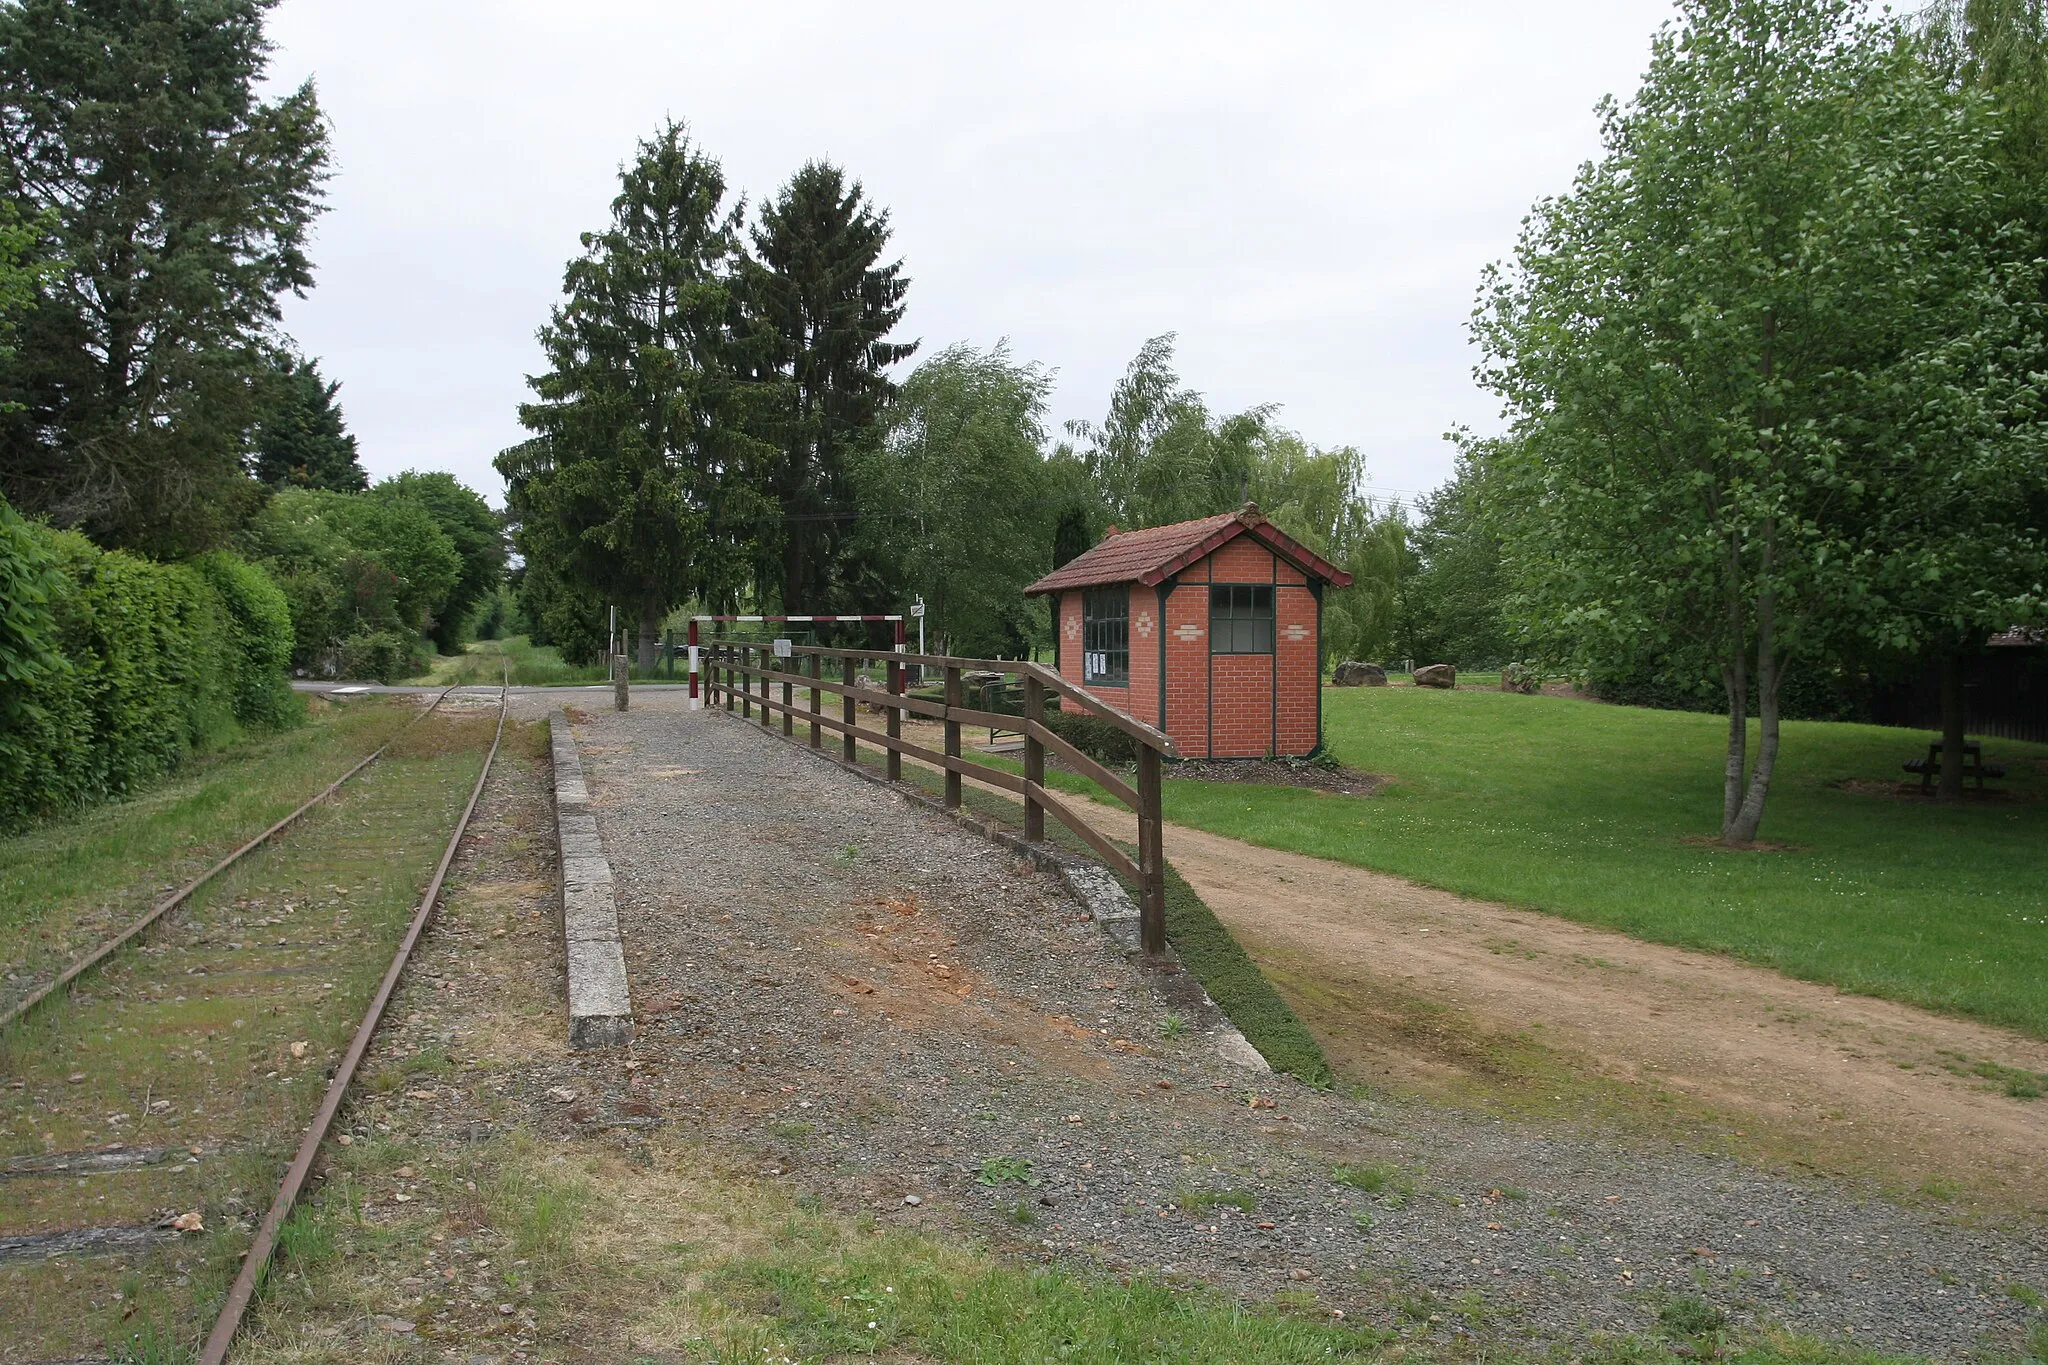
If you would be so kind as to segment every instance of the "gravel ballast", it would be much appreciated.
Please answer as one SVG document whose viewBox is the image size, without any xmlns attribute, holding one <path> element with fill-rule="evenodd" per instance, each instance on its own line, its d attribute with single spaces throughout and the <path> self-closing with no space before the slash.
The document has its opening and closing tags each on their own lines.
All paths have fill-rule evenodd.
<svg viewBox="0 0 2048 1365">
<path fill-rule="evenodd" d="M 2007 1285 L 2048 1289 L 2048 1249 L 2037 1226 L 1989 1230 L 1829 1184 L 1800 1182 L 1659 1143 L 1595 1139 L 1417 1103 L 1316 1092 L 1285 1077 L 1252 1075 L 1217 1056 L 1187 978 L 1148 970 L 1110 941 L 1050 876 L 955 825 L 722 711 L 687 712 L 680 697 L 636 694 L 631 712 L 571 712 L 615 892 L 638 1020 L 631 1075 L 594 1057 L 577 1068 L 604 1092 L 589 1125 L 615 1124 L 653 1103 L 680 1131 L 757 1153 L 760 1170 L 892 1223 L 942 1232 L 965 1226 L 995 1246 L 1045 1261 L 1200 1280 L 1252 1299 L 1308 1290 L 1318 1305 L 1383 1325 L 1572 1341 L 1594 1331 L 1647 1330 L 1668 1295 L 1701 1295 L 1745 1323 L 1778 1323 L 1879 1348 L 1951 1356 L 2023 1337 L 2031 1312 Z"/>
</svg>

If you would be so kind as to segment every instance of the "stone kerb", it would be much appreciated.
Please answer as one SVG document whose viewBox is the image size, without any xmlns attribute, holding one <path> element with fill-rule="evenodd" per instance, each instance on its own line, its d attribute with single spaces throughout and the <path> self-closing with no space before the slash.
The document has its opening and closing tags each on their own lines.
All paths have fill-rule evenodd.
<svg viewBox="0 0 2048 1365">
<path fill-rule="evenodd" d="M 562 913 L 567 965 L 567 993 L 572 1048 L 616 1046 L 632 1040 L 633 1019 L 611 871 L 604 853 L 575 741 L 565 712 L 556 714 L 550 725 L 562 891 Z"/>
</svg>

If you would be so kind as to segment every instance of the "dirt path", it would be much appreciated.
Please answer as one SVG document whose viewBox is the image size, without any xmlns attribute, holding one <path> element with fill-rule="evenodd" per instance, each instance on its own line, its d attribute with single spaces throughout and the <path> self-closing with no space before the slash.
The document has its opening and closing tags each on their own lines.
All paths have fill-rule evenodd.
<svg viewBox="0 0 2048 1365">
<path fill-rule="evenodd" d="M 1520 1081 L 1532 1103 L 1584 1106 L 1569 1077 L 1592 1077 L 1636 1089 L 1637 1096 L 1733 1150 L 1829 1171 L 1859 1171 L 1908 1188 L 1961 1186 L 1992 1204 L 2048 1213 L 2048 1100 L 2009 1097 L 1998 1068 L 2048 1073 L 2048 1042 L 1886 1001 L 1852 995 L 1721 957 L 1651 944 L 1541 914 L 1478 901 L 1343 864 L 1265 849 L 1182 826 L 1170 826 L 1167 856 L 1283 989 L 1341 1072 L 1440 1094 L 1447 1080 Z M 1120 808 L 1090 802 L 1106 830 L 1134 839 L 1136 822 Z"/>
</svg>

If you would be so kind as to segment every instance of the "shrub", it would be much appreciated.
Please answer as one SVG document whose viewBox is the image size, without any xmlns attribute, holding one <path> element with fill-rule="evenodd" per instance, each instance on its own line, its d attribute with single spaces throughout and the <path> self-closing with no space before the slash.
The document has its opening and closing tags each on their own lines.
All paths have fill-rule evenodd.
<svg viewBox="0 0 2048 1365">
<path fill-rule="evenodd" d="M 225 553 L 194 564 L 165 565 L 122 552 L 104 552 L 74 532 L 56 532 L 24 522 L 0 501 L 0 768 L 0 829 L 15 828 L 38 816 L 127 793 L 169 771 L 191 751 L 230 740 L 242 725 L 277 725 L 296 714 L 282 672 L 290 638 L 281 595 L 257 570 Z"/>
<path fill-rule="evenodd" d="M 350 679 L 372 679 L 386 684 L 425 672 L 431 663 L 418 637 L 399 631 L 386 630 L 356 633 L 343 641 L 340 648 L 340 675 Z"/>
<path fill-rule="evenodd" d="M 194 560 L 192 567 L 211 586 L 225 610 L 234 634 L 233 710 L 237 720 L 246 725 L 280 727 L 301 713 L 287 681 L 293 647 L 292 621 L 284 592 L 257 567 L 227 553 L 213 552 Z"/>
<path fill-rule="evenodd" d="M 1135 764 L 1137 757 L 1137 741 L 1122 729 L 1087 712 L 1047 711 L 1046 725 L 1076 748 L 1112 768 L 1119 768 Z"/>
</svg>

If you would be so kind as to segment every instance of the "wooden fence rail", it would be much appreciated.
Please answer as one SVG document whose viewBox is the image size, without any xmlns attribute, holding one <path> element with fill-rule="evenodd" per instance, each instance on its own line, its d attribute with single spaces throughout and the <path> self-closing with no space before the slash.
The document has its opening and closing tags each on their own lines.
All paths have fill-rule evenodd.
<svg viewBox="0 0 2048 1365">
<path fill-rule="evenodd" d="M 821 750 L 825 730 L 839 734 L 843 761 L 857 762 L 860 742 L 884 751 L 888 779 L 900 782 L 904 754 L 942 770 L 946 807 L 961 806 L 963 779 L 1018 795 L 1023 799 L 1025 838 L 1042 843 L 1048 811 L 1113 868 L 1139 886 L 1141 945 L 1146 953 L 1164 952 L 1164 867 L 1161 813 L 1161 759 L 1178 755 L 1167 735 L 1104 702 L 1038 663 L 790 644 L 787 658 L 777 658 L 768 642 L 715 639 L 704 642 L 705 703 L 751 719 L 758 706 L 762 727 L 772 730 L 779 715 L 782 735 L 795 739 L 798 724 L 807 726 L 808 747 Z M 1049 751 L 1134 811 L 1140 828 L 1136 860 L 1045 787 L 1045 759 Z M 1048 698 L 1058 696 L 1063 710 L 1082 710 L 1131 736 L 1137 751 L 1136 786 L 1068 742 L 1045 724 Z M 1024 738 L 1022 776 L 967 760 L 960 754 L 962 724 L 1020 730 Z M 1023 716 L 966 707 L 962 680 L 967 671 L 994 672 L 1022 681 Z M 943 752 L 902 738 L 902 718 L 906 713 L 942 722 Z M 942 672 L 943 702 L 906 695 L 906 669 L 910 664 Z M 861 684 L 858 669 L 869 662 L 887 666 L 886 689 Z M 857 721 L 857 702 L 883 710 L 885 729 L 862 728 Z M 826 715 L 820 702 L 826 692 L 841 698 L 840 717 Z M 799 686 L 809 691 L 808 704 L 800 706 L 792 695 Z M 828 669 L 826 659 L 838 659 L 838 669 Z"/>
</svg>

